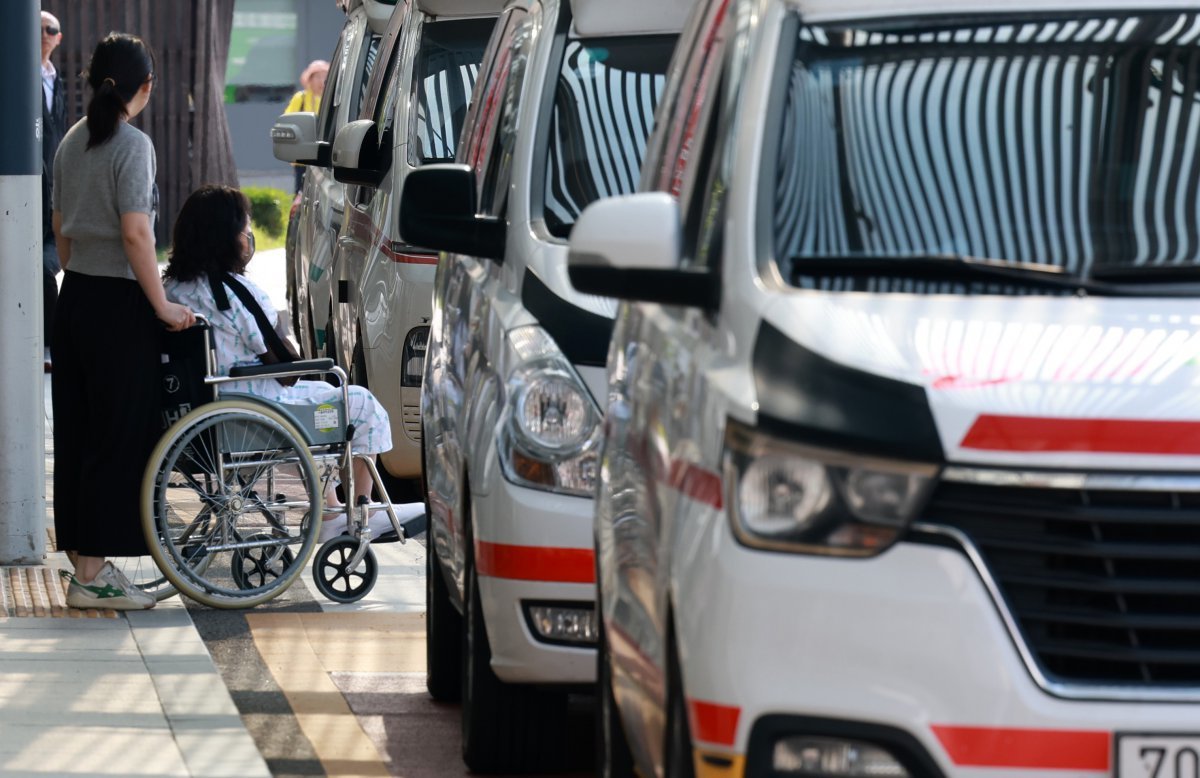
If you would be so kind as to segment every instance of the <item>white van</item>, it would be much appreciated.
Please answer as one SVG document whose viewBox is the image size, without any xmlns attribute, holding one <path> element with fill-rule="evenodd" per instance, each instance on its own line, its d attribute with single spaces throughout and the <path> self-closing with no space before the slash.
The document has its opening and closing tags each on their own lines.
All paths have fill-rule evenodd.
<svg viewBox="0 0 1200 778">
<path fill-rule="evenodd" d="M 429 691 L 438 699 L 456 698 L 461 688 L 465 763 L 474 770 L 520 770 L 549 767 L 563 745 L 568 691 L 595 678 L 592 528 L 604 367 L 614 302 L 573 292 L 566 274 L 567 235 L 584 205 L 598 198 L 633 191 L 674 43 L 691 0 L 647 4 L 630 0 L 515 0 L 506 4 L 486 53 L 454 164 L 429 165 L 409 173 L 401 199 L 400 232 L 406 242 L 442 250 L 433 293 L 433 315 L 421 398 L 425 468 L 430 514 L 427 630 Z"/>
<path fill-rule="evenodd" d="M 319 113 L 282 114 L 271 130 L 275 158 L 308 166 L 298 204 L 294 204 L 289 220 L 286 259 L 288 298 L 295 336 L 304 356 L 311 358 L 327 355 L 325 345 L 331 309 L 333 248 L 344 217 L 344 186 L 332 177 L 330 156 L 336 132 L 349 121 L 357 119 L 378 55 L 380 43 L 397 0 L 342 0 L 339 4 L 348 14 L 333 55 Z"/>
<path fill-rule="evenodd" d="M 387 472 L 416 486 L 420 471 L 420 391 L 437 254 L 401 241 L 395 219 L 400 190 L 408 173 L 424 164 L 452 161 L 482 56 L 503 0 L 418 0 L 402 5 L 393 16 L 381 50 L 382 68 L 370 85 L 362 118 L 341 129 L 333 148 L 334 175 L 350 186 L 346 219 L 339 234 L 335 253 L 331 355 L 348 369 L 354 382 L 370 388 L 390 414 L 395 447 L 379 457 Z"/>
<path fill-rule="evenodd" d="M 596 203 L 578 220 L 571 242 L 570 277 L 582 292 L 623 296 L 608 360 L 607 408 L 596 519 L 602 647 L 599 667 L 604 773 L 679 776 L 1193 776 L 1200 752 L 1200 291 L 1200 18 L 1197 3 L 1168 0 L 1016 0 L 987 4 L 958 0 L 705 0 L 683 37 L 642 179 L 646 192 Z"/>
</svg>

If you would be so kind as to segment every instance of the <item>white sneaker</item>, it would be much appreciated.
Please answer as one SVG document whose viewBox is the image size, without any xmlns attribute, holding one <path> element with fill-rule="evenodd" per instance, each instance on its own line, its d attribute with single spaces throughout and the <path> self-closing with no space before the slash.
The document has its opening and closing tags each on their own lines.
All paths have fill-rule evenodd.
<svg viewBox="0 0 1200 778">
<path fill-rule="evenodd" d="M 91 584 L 83 584 L 73 575 L 68 588 L 66 602 L 69 607 L 85 609 L 96 608 L 119 610 L 146 610 L 154 607 L 157 601 L 153 596 L 136 587 L 116 568 L 110 562 L 106 562 Z"/>
</svg>

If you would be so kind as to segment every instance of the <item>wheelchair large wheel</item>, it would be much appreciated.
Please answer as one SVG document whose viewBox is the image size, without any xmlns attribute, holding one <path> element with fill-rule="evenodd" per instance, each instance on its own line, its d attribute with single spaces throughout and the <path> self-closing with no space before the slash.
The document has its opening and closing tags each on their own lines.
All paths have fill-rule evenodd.
<svg viewBox="0 0 1200 778">
<path fill-rule="evenodd" d="M 318 542 L 319 525 L 310 518 L 311 506 L 320 504 L 320 489 L 313 460 L 301 434 L 285 417 L 265 404 L 228 400 L 207 404 L 192 411 L 169 429 L 152 453 L 142 485 L 143 528 L 153 559 L 169 582 L 184 595 L 215 608 L 248 608 L 280 595 L 300 575 Z"/>
</svg>

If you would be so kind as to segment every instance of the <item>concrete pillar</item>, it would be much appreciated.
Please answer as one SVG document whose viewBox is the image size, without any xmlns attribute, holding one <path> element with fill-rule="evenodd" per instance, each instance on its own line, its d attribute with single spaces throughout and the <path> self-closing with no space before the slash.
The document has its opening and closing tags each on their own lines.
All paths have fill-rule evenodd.
<svg viewBox="0 0 1200 778">
<path fill-rule="evenodd" d="M 44 423 L 44 395 L 42 319 L 42 248 L 41 159 L 40 3 L 36 0 L 5 0 L 0 8 L 0 73 L 7 74 L 0 82 L 0 207 L 0 564 L 37 564 L 44 559 L 46 534 Z"/>
</svg>

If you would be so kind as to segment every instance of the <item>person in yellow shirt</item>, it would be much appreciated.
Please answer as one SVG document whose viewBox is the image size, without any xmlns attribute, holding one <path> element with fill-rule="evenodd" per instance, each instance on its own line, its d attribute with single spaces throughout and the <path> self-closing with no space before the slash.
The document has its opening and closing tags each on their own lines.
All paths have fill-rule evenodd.
<svg viewBox="0 0 1200 778">
<path fill-rule="evenodd" d="M 285 113 L 304 112 L 318 112 L 329 69 L 329 63 L 324 60 L 313 60 L 304 70 L 299 77 L 301 89 L 295 93 L 285 108 Z M 302 186 L 304 166 L 294 165 L 295 183 L 295 191 L 299 192 Z"/>
</svg>

